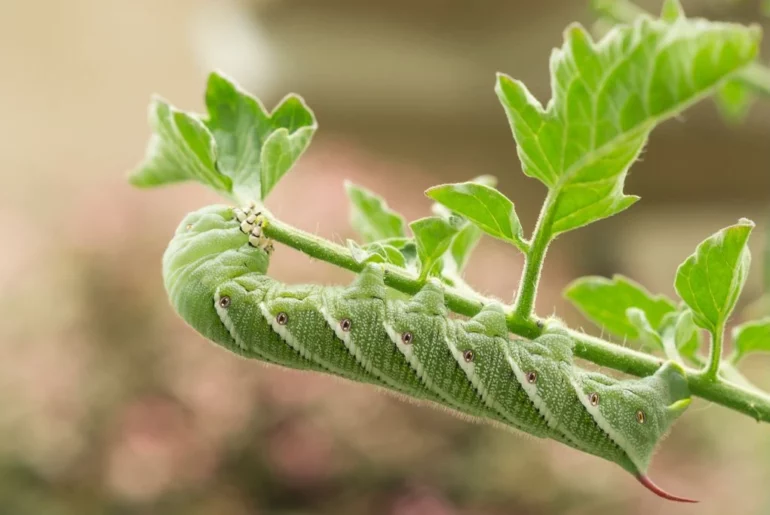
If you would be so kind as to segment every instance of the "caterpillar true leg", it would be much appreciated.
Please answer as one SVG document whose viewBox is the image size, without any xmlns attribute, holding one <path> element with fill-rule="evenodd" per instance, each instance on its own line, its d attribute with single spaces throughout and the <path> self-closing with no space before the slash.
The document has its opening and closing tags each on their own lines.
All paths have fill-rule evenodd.
<svg viewBox="0 0 770 515">
<path fill-rule="evenodd" d="M 253 202 L 242 208 L 233 208 L 233 217 L 240 223 L 240 230 L 249 237 L 249 243 L 255 247 L 264 249 L 270 255 L 274 250 L 274 246 L 272 241 L 264 237 L 262 230 L 263 226 L 266 222 L 265 218 L 257 208 L 256 204 Z"/>
</svg>

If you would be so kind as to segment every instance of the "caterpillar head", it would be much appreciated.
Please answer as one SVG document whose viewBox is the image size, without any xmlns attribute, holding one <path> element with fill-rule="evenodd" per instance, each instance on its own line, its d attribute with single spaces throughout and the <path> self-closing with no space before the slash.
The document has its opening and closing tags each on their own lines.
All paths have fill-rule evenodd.
<svg viewBox="0 0 770 515">
<path fill-rule="evenodd" d="M 582 402 L 601 428 L 613 438 L 624 450 L 633 464 L 633 470 L 629 470 L 647 487 L 657 494 L 672 500 L 689 501 L 668 494 L 656 487 L 645 474 L 658 443 L 663 438 L 674 422 L 690 404 L 691 399 L 683 367 L 670 361 L 660 368 L 654 375 L 639 379 L 619 380 L 599 374 L 585 372 L 576 374 L 575 385 Z"/>
<path fill-rule="evenodd" d="M 248 237 L 240 228 L 240 222 L 235 219 L 232 208 L 220 205 L 206 207 L 187 215 L 178 228 L 163 257 L 163 273 L 165 286 L 172 304 L 185 321 L 207 338 L 238 353 L 237 345 L 222 322 L 216 310 L 216 291 L 219 285 L 226 281 L 250 272 L 265 272 L 268 262 L 268 256 L 266 252 L 249 244 Z"/>
</svg>

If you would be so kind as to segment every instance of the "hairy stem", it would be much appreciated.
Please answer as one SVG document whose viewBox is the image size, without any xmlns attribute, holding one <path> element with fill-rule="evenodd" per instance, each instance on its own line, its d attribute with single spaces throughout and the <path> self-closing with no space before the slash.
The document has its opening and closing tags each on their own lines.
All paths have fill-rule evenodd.
<svg viewBox="0 0 770 515">
<path fill-rule="evenodd" d="M 721 360 L 724 334 L 724 323 L 720 323 L 716 328 L 712 336 L 712 344 L 710 349 L 710 353 L 708 365 L 703 374 L 705 378 L 711 378 L 712 380 L 716 380 Z"/>
<path fill-rule="evenodd" d="M 357 262 L 352 256 L 347 248 L 296 228 L 270 217 L 263 228 L 265 236 L 296 249 L 313 258 L 319 259 L 357 273 L 363 270 L 365 264 Z M 415 294 L 424 286 L 424 282 L 404 269 L 383 264 L 386 285 L 407 294 Z M 467 316 L 473 316 L 479 312 L 486 301 L 492 301 L 479 296 L 473 297 L 464 295 L 457 290 L 446 288 L 445 295 L 447 307 L 453 312 Z M 541 333 L 536 320 L 509 315 L 506 320 L 511 331 L 529 338 L 535 337 Z"/>
<path fill-rule="evenodd" d="M 631 23 L 638 17 L 642 15 L 649 15 L 651 14 L 628 0 L 593 0 L 593 6 L 596 11 L 613 22 L 626 24 Z M 733 78 L 759 94 L 770 97 L 770 68 L 758 63 L 754 63 L 736 72 Z"/>
<path fill-rule="evenodd" d="M 770 395 L 736 385 L 717 378 L 711 378 L 692 369 L 686 369 L 689 386 L 693 394 L 749 416 L 759 421 L 770 423 Z M 572 330 L 567 331 L 576 342 L 575 353 L 577 357 L 590 361 L 599 365 L 637 376 L 651 375 L 664 362 L 660 358 L 628 349 L 605 340 Z M 355 272 L 361 272 L 364 265 L 355 261 L 346 248 L 319 237 L 292 227 L 270 216 L 263 228 L 265 236 L 298 250 L 312 257 Z M 424 284 L 406 270 L 385 265 L 385 281 L 388 286 L 408 294 L 415 294 Z M 493 300 L 468 297 L 454 290 L 448 289 L 445 294 L 447 306 L 451 311 L 467 316 L 473 316 L 479 312 L 484 303 Z M 534 338 L 542 332 L 538 318 L 531 316 L 521 317 L 511 309 L 507 318 L 510 332 L 526 338 Z"/>
<path fill-rule="evenodd" d="M 549 192 L 542 209 L 535 228 L 530 246 L 525 258 L 525 264 L 520 281 L 514 308 L 515 315 L 523 319 L 528 319 L 532 315 L 544 259 L 552 237 L 550 229 L 550 218 L 552 214 L 553 200 L 552 192 Z"/>
</svg>

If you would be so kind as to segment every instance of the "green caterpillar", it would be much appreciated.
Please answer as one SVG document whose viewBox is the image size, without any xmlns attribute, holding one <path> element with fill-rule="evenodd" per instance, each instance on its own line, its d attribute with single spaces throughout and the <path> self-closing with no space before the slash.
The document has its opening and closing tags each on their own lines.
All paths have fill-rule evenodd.
<svg viewBox="0 0 770 515">
<path fill-rule="evenodd" d="M 502 306 L 489 304 L 470 320 L 449 319 L 440 284 L 429 281 L 414 297 L 406 301 L 389 299 L 380 266 L 370 264 L 349 287 L 285 286 L 266 276 L 271 247 L 261 234 L 263 219 L 251 208 L 244 210 L 223 206 L 210 206 L 188 215 L 180 225 L 162 260 L 164 279 L 173 306 L 190 325 L 206 337 L 236 354 L 287 367 L 328 373 L 394 390 L 407 396 L 439 404 L 459 412 L 544 438 L 550 438 L 620 465 L 657 495 L 675 501 L 696 502 L 669 494 L 653 484 L 646 474 L 655 446 L 691 401 L 683 369 L 675 363 L 666 363 L 653 376 L 623 381 L 580 369 L 573 364 L 573 341 L 557 331 L 532 340 L 510 339 Z"/>
</svg>

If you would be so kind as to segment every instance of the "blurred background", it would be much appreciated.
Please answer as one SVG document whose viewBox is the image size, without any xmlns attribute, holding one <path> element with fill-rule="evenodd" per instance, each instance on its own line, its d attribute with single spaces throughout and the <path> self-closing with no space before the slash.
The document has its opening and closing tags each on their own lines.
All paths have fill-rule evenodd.
<svg viewBox="0 0 770 515">
<path fill-rule="evenodd" d="M 421 192 L 430 185 L 496 174 L 501 190 L 515 200 L 525 227 L 531 228 L 544 194 L 543 186 L 521 174 L 509 128 L 493 91 L 496 70 L 523 80 L 542 101 L 549 97 L 547 58 L 567 24 L 576 20 L 590 27 L 597 18 L 586 1 L 338 0 L 1 0 L 0 25 L 0 309 L 0 515 L 181 514 L 324 514 L 425 515 L 643 513 L 770 514 L 770 428 L 730 411 L 698 401 L 662 445 L 651 474 L 664 488 L 703 500 L 699 506 L 670 505 L 652 496 L 615 466 L 561 446 L 462 421 L 442 411 L 406 404 L 365 386 L 246 362 L 205 342 L 172 313 L 160 280 L 160 256 L 184 213 L 219 200 L 196 184 L 153 191 L 132 190 L 125 175 L 142 158 L 147 138 L 146 107 L 154 91 L 181 108 L 200 111 L 207 71 L 220 68 L 272 107 L 289 90 L 304 95 L 321 124 L 310 150 L 272 194 L 270 208 L 287 222 L 339 241 L 352 236 L 342 182 L 348 178 L 381 194 L 410 219 L 426 215 L 430 204 Z M 537 309 L 540 314 L 556 313 L 570 324 L 600 334 L 560 298 L 565 284 L 581 275 L 625 273 L 654 291 L 672 295 L 675 268 L 706 236 L 746 215 L 760 223 L 751 244 L 757 257 L 741 307 L 761 294 L 763 234 L 770 211 L 770 101 L 759 101 L 741 123 L 726 123 L 709 99 L 655 131 L 642 158 L 633 168 L 625 188 L 643 201 L 621 215 L 559 238 L 548 256 Z M 512 249 L 487 238 L 473 256 L 466 278 L 482 292 L 510 299 L 523 263 Z M 274 277 L 291 282 L 346 283 L 352 276 L 279 247 L 271 264 Z M 683 0 L 689 15 L 764 24 L 759 1 Z M 770 389 L 770 360 L 757 357 L 742 368 L 759 386 Z M 643 2 L 642 6 L 657 12 L 659 2 Z"/>
</svg>

